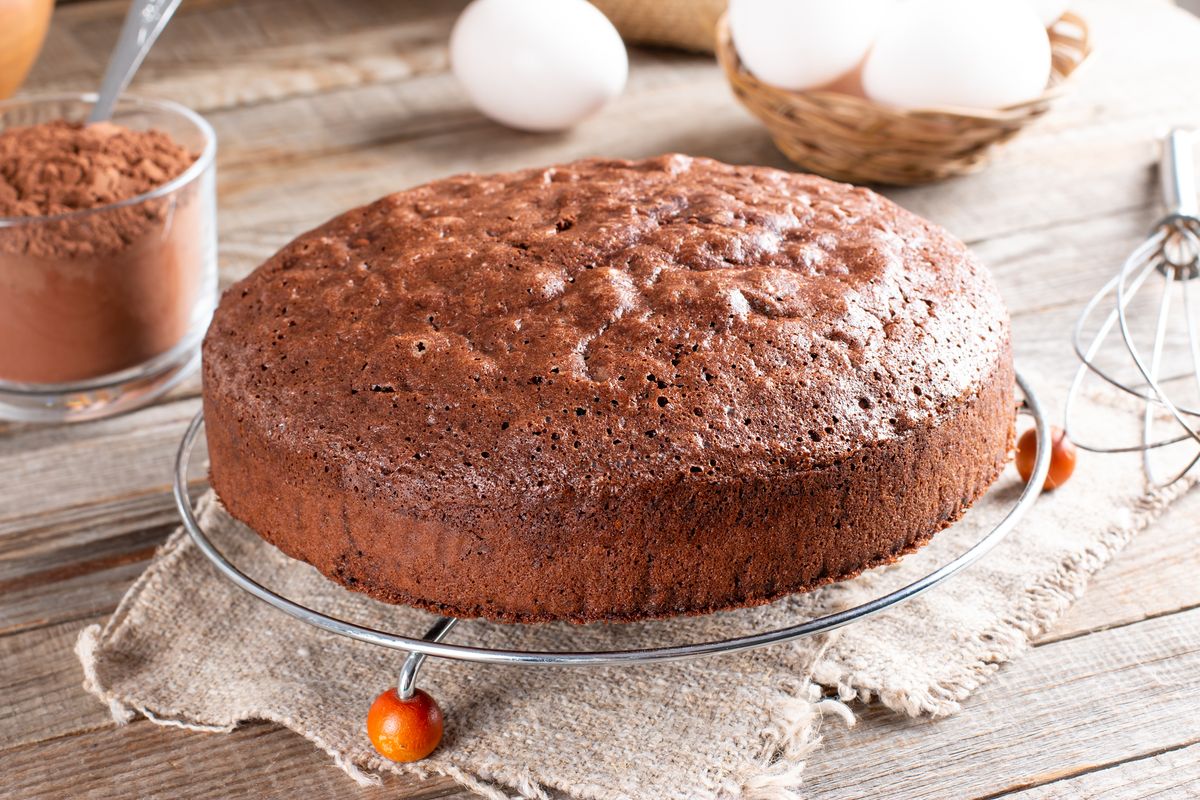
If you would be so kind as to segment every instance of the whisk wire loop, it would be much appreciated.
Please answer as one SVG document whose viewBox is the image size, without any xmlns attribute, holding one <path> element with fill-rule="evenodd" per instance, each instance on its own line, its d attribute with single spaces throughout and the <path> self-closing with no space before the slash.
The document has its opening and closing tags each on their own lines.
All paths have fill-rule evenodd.
<svg viewBox="0 0 1200 800">
<path fill-rule="evenodd" d="M 1072 344 L 1081 362 L 1068 389 L 1064 429 L 1075 444 L 1082 449 L 1102 453 L 1141 453 L 1148 483 L 1162 487 L 1178 481 L 1200 461 L 1200 448 L 1181 469 L 1169 471 L 1170 477 L 1162 479 L 1151 457 L 1152 451 L 1191 440 L 1200 446 L 1200 406 L 1176 401 L 1166 387 L 1192 381 L 1200 398 L 1200 330 L 1196 318 L 1197 304 L 1193 279 L 1200 276 L 1200 201 L 1197 197 L 1193 132 L 1174 130 L 1165 140 L 1160 167 L 1163 197 L 1169 212 L 1123 263 L 1120 270 L 1086 303 L 1073 329 Z M 1135 444 L 1093 443 L 1072 430 L 1073 415 L 1088 375 L 1142 402 L 1141 441 Z M 1153 338 L 1148 349 L 1139 346 L 1131 319 L 1133 301 L 1157 273 L 1162 278 L 1153 327 Z M 1166 375 L 1168 346 L 1174 341 L 1172 323 L 1182 310 L 1182 328 L 1185 335 L 1188 366 L 1182 371 Z M 1132 380 L 1121 376 L 1099 356 L 1115 332 L 1139 377 Z M 1172 421 L 1179 427 L 1175 434 L 1156 439 L 1156 425 L 1160 420 Z M 1106 301 L 1114 304 L 1089 340 L 1085 336 Z M 1181 304 L 1175 303 L 1174 295 L 1181 295 Z"/>
</svg>

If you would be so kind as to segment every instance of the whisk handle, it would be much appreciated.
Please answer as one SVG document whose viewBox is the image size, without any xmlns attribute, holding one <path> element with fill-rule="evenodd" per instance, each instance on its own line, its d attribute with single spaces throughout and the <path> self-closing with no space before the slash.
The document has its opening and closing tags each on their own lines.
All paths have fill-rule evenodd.
<svg viewBox="0 0 1200 800">
<path fill-rule="evenodd" d="M 1165 139 L 1160 164 L 1160 173 L 1164 202 L 1169 214 L 1193 217 L 1200 217 L 1200 204 L 1197 197 L 1196 170 L 1194 154 L 1196 136 L 1194 131 L 1178 128 L 1172 130 Z"/>
</svg>

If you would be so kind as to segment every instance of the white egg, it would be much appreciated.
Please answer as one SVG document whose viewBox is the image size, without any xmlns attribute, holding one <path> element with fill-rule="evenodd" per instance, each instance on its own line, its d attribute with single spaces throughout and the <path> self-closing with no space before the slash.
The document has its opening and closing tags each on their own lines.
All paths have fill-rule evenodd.
<svg viewBox="0 0 1200 800">
<path fill-rule="evenodd" d="M 730 0 L 728 14 L 730 30 L 735 49 L 746 68 L 760 80 L 786 89 L 799 90 L 826 85 L 856 68 L 870 47 L 887 9 L 894 5 L 893 0 L 737 0 Z"/>
<path fill-rule="evenodd" d="M 474 0 L 457 19 L 449 41 L 452 68 L 472 102 L 482 113 L 505 125 L 533 132 L 567 129 L 598 110 L 622 91 L 628 74 L 628 59 L 622 39 L 607 18 L 586 0 Z"/>
<path fill-rule="evenodd" d="M 867 96 L 877 101 L 906 108 L 955 107 L 994 109 L 1033 99 L 1045 89 L 1051 72 L 1051 49 L 1046 29 L 1030 4 L 1008 0 L 910 0 L 891 13 L 863 67 L 863 87 Z"/>
<path fill-rule="evenodd" d="M 1048 27 L 1058 20 L 1067 9 L 1068 4 L 1068 0 L 1028 0 L 1032 5 L 1042 22 L 1044 26 Z"/>
</svg>

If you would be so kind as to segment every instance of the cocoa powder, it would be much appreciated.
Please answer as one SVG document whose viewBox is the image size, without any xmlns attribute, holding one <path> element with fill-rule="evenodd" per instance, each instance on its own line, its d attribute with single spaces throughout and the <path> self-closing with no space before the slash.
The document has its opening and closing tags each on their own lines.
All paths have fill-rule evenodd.
<svg viewBox="0 0 1200 800">
<path fill-rule="evenodd" d="M 195 161 L 195 156 L 160 130 L 136 131 L 110 123 L 84 125 L 60 120 L 34 126 L 13 128 L 0 132 L 0 217 L 34 217 L 56 215 L 116 203 L 148 192 L 179 175 Z"/>
<path fill-rule="evenodd" d="M 28 383 L 61 383 L 96 377 L 134 366 L 171 349 L 186 336 L 202 286 L 212 221 L 209 209 L 192 184 L 163 195 L 123 204 L 178 177 L 196 161 L 195 155 L 161 131 L 139 131 L 108 123 L 85 126 L 63 120 L 0 131 L 0 305 L 0 379 Z"/>
</svg>

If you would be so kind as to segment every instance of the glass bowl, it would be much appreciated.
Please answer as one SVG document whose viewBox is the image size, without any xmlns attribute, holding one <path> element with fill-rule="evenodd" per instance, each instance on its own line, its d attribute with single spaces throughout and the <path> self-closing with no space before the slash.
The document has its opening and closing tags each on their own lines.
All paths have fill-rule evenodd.
<svg viewBox="0 0 1200 800">
<path fill-rule="evenodd" d="M 198 367 L 200 346 L 217 298 L 215 167 L 216 139 L 211 126 L 196 113 L 178 104 L 124 96 L 118 101 L 111 121 L 128 129 L 163 131 L 197 157 L 180 175 L 143 194 L 98 207 L 49 216 L 0 218 L 0 418 L 22 421 L 60 422 L 99 418 L 141 406 L 178 384 Z M 0 130 L 58 120 L 84 122 L 96 95 L 60 95 L 23 98 L 0 103 Z"/>
</svg>

